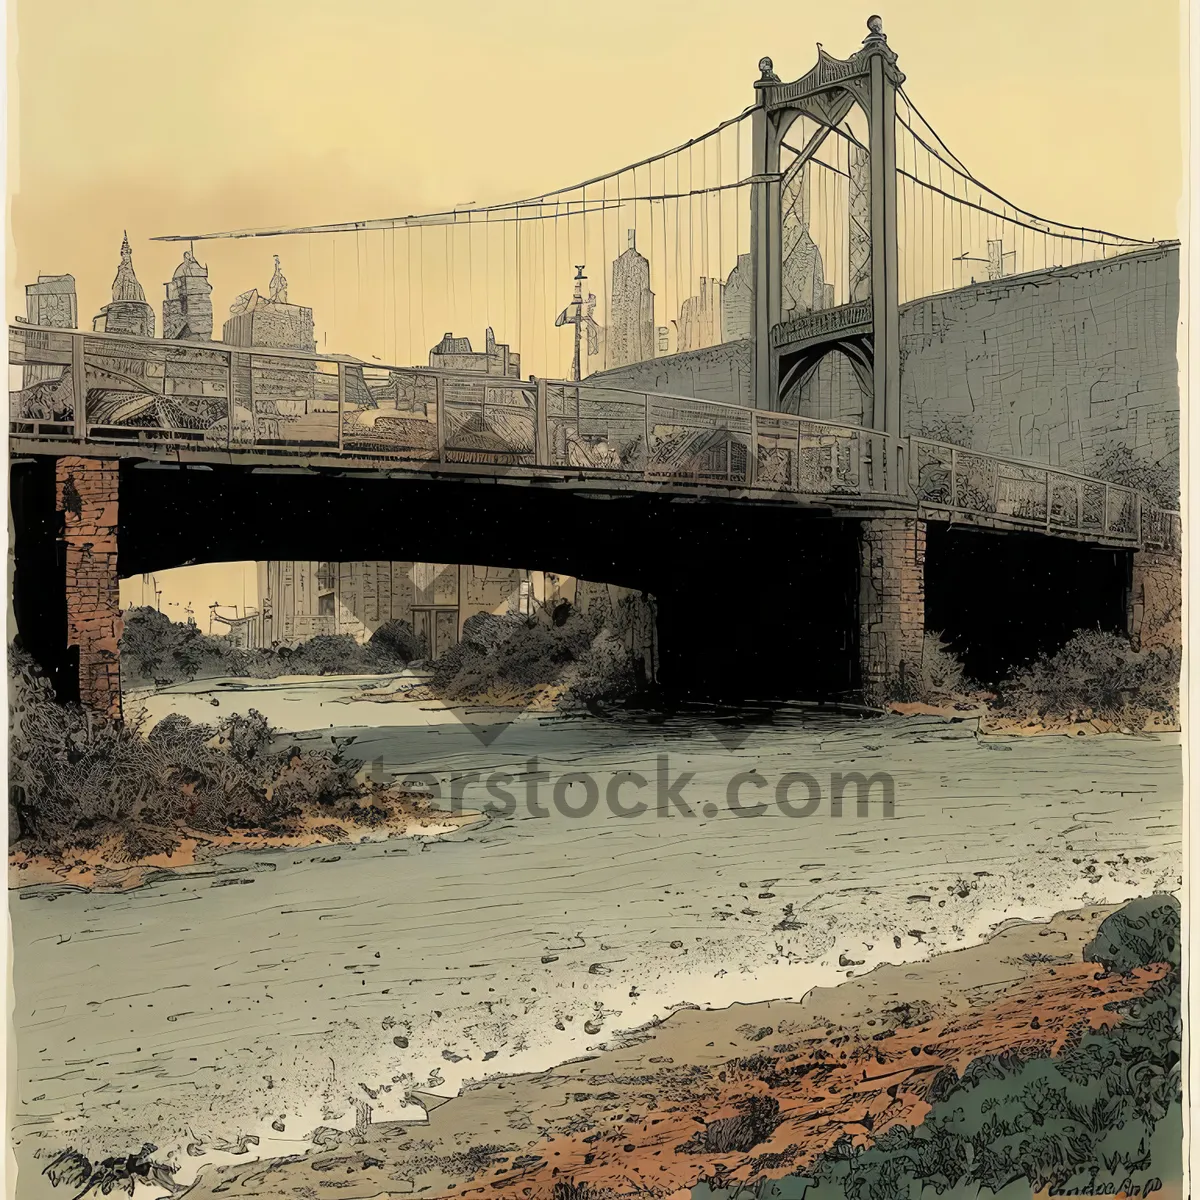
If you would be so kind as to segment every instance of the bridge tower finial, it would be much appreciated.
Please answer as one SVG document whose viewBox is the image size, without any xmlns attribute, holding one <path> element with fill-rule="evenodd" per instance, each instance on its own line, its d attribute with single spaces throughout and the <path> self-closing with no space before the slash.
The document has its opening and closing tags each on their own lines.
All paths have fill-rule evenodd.
<svg viewBox="0 0 1200 1200">
<path fill-rule="evenodd" d="M 887 40 L 886 34 L 883 31 L 883 24 L 882 17 L 876 14 L 871 16 L 867 19 L 868 36 L 864 41 L 864 45 L 879 43 L 886 44 Z"/>
</svg>

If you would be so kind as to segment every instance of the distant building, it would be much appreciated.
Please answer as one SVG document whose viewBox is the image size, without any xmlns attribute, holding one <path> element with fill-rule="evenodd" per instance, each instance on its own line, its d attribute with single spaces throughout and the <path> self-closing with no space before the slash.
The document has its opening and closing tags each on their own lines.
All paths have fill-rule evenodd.
<svg viewBox="0 0 1200 1200">
<path fill-rule="evenodd" d="M 530 613 L 533 593 L 530 573 L 519 569 L 404 562 L 318 562 L 272 561 L 258 563 L 261 645 L 290 644 L 321 634 L 345 634 L 364 644 L 379 627 L 391 620 L 404 620 L 425 643 L 430 657 L 437 657 L 458 642 L 463 623 L 478 612 Z"/>
<path fill-rule="evenodd" d="M 699 294 L 690 297 L 683 302 L 680 313 L 677 343 L 677 351 L 682 352 L 700 349 L 718 344 L 723 340 L 721 328 L 721 310 L 723 283 L 718 279 L 702 277 L 699 282 L 700 287 Z"/>
<path fill-rule="evenodd" d="M 628 230 L 628 248 L 612 263 L 612 284 L 604 362 L 606 369 L 649 360 L 655 357 L 654 294 L 650 287 L 650 263 L 636 248 L 636 231 Z"/>
<path fill-rule="evenodd" d="M 76 329 L 78 320 L 76 291 L 74 276 L 67 275 L 40 275 L 36 283 L 26 285 L 26 319 L 30 324 L 55 328 Z"/>
<path fill-rule="evenodd" d="M 722 333 L 724 341 L 747 339 L 751 336 L 752 322 L 753 288 L 751 258 L 750 254 L 741 254 L 726 281 L 722 297 Z"/>
<path fill-rule="evenodd" d="M 155 317 L 153 307 L 146 302 L 144 292 L 134 273 L 131 250 L 126 232 L 122 242 L 119 267 L 112 287 L 112 299 L 93 320 L 93 328 L 95 332 L 153 337 L 155 332 Z"/>
<path fill-rule="evenodd" d="M 274 303 L 253 289 L 237 299 L 229 317 L 223 324 L 222 339 L 226 344 L 237 347 L 268 349 L 273 348 L 295 350 L 311 354 L 316 351 L 312 308 L 286 303 Z"/>
<path fill-rule="evenodd" d="M 211 296 L 212 288 L 208 280 L 208 268 L 198 263 L 190 251 L 185 251 L 181 262 L 174 272 L 172 280 L 165 285 L 166 297 L 163 303 L 163 337 L 168 339 L 210 341 L 212 336 L 213 316 Z"/>
<path fill-rule="evenodd" d="M 315 361 L 269 355 L 271 349 L 293 350 L 312 355 L 316 351 L 312 308 L 287 302 L 287 287 L 277 256 L 268 299 L 253 288 L 238 296 L 230 308 L 230 315 L 223 325 L 222 339 L 227 346 L 259 351 L 249 358 L 253 365 L 244 375 L 246 387 L 235 389 L 234 438 L 281 437 L 286 426 L 309 413 L 319 401 L 318 386 L 332 377 L 318 374 Z M 253 408 L 244 402 L 252 394 Z"/>
<path fill-rule="evenodd" d="M 452 332 L 445 333 L 442 340 L 429 353 L 429 368 L 520 379 L 520 354 L 511 351 L 509 345 L 496 342 L 492 328 L 488 327 L 485 332 L 485 351 L 474 352 L 469 337 L 454 337 Z"/>
<path fill-rule="evenodd" d="M 26 285 L 26 320 L 32 325 L 64 329 L 77 328 L 77 301 L 74 278 L 70 275 L 42 275 L 35 284 Z M 60 397 L 41 396 L 30 406 L 30 411 L 45 412 L 48 416 L 56 412 L 62 413 L 73 406 L 73 395 L 68 398 L 69 382 L 62 367 L 44 364 L 26 364 L 22 370 L 22 389 L 46 380 L 64 380 L 58 390 L 64 394 Z M 51 335 L 26 334 L 29 346 L 39 345 L 48 340 Z"/>
<path fill-rule="evenodd" d="M 786 253 L 783 269 L 783 289 L 782 312 L 784 317 L 800 315 L 829 307 L 833 287 L 824 282 L 822 256 L 808 229 L 804 228 L 798 231 Z M 788 240 L 785 231 L 785 247 Z"/>
<path fill-rule="evenodd" d="M 226 626 L 225 635 L 233 646 L 243 649 L 259 649 L 262 627 L 261 614 L 255 609 L 235 610 L 233 614 L 222 614 L 216 604 L 210 607 L 210 622 L 209 633 L 213 634 L 213 623 Z"/>
<path fill-rule="evenodd" d="M 859 302 L 870 298 L 870 266 L 871 252 L 870 229 L 870 158 L 865 148 L 852 145 L 850 149 L 848 186 L 849 218 L 848 264 L 849 270 L 849 302 Z"/>
<path fill-rule="evenodd" d="M 215 619 L 229 626 L 229 637 L 246 646 L 294 645 L 319 634 L 349 635 L 362 645 L 387 621 L 404 620 L 422 642 L 427 658 L 439 658 L 460 641 L 465 624 L 479 613 L 537 616 L 548 621 L 563 602 L 584 613 L 596 616 L 632 653 L 635 667 L 647 681 L 656 678 L 657 660 L 654 600 L 613 585 L 598 584 L 546 572 L 511 568 L 411 562 L 258 562 L 259 610 L 235 610 L 233 619 L 220 616 L 214 606 Z M 246 628 L 246 620 L 256 623 L 257 628 Z"/>
<path fill-rule="evenodd" d="M 807 168 L 795 172 L 784 185 L 782 197 L 783 212 L 782 221 L 783 254 L 781 311 L 785 319 L 828 307 L 832 300 L 832 288 L 828 288 L 824 280 L 822 254 L 810 233 L 810 207 Z"/>
</svg>

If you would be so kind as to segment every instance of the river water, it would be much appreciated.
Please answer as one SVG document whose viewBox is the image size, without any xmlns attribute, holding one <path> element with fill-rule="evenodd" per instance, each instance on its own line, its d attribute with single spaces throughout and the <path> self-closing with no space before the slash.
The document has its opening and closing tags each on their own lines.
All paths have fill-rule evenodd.
<svg viewBox="0 0 1200 1200">
<path fill-rule="evenodd" d="M 233 1161 L 222 1147 L 254 1134 L 250 1153 L 294 1153 L 318 1123 L 348 1126 L 365 1100 L 378 1120 L 403 1112 L 409 1088 L 451 1094 L 464 1080 L 562 1062 L 675 1006 L 790 997 L 884 961 L 910 961 L 978 938 L 997 922 L 1179 886 L 1181 749 L 1172 737 L 979 738 L 972 723 L 925 718 L 863 718 L 795 709 L 740 726 L 701 715 L 663 719 L 486 714 L 361 699 L 362 680 L 326 680 L 241 687 L 190 684 L 143 699 L 151 720 L 173 711 L 206 720 L 255 707 L 277 726 L 322 742 L 336 736 L 379 774 L 436 783 L 449 804 L 453 775 L 480 774 L 455 786 L 466 808 L 497 807 L 484 822 L 445 838 L 229 855 L 192 873 L 162 878 L 128 894 L 100 895 L 47 887 L 10 892 L 15 985 L 16 1091 L 12 1113 L 24 1197 L 45 1193 L 37 1174 L 44 1154 L 71 1144 L 93 1155 L 126 1152 L 148 1139 L 183 1162 L 183 1180 L 203 1161 Z M 891 776 L 894 816 L 875 799 L 861 817 L 849 788 L 841 817 L 831 815 L 831 775 L 855 770 Z M 791 772 L 812 776 L 785 792 L 791 815 L 776 802 L 778 782 Z M 625 817 L 607 802 L 618 776 L 617 804 L 645 801 L 647 811 Z M 810 816 L 797 815 L 814 786 L 820 794 Z M 536 810 L 524 803 L 531 778 L 538 785 Z"/>
</svg>

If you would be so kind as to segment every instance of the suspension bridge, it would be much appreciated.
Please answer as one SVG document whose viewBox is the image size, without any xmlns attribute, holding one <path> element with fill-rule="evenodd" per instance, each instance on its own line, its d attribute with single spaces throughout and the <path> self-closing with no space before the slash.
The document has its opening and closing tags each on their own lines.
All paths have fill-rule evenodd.
<svg viewBox="0 0 1200 1200">
<path fill-rule="evenodd" d="M 133 468 L 219 469 L 244 483 L 282 473 L 517 485 L 533 493 L 707 499 L 734 505 L 780 504 L 851 527 L 861 547 L 856 685 L 876 701 L 920 658 L 926 532 L 931 522 L 1066 539 L 1098 551 L 1127 553 L 1128 623 L 1138 631 L 1171 599 L 1179 542 L 1178 513 L 1138 470 L 1113 471 L 1111 432 L 1145 442 L 1156 468 L 1178 451 L 1172 296 L 1177 297 L 1177 247 L 1033 215 L 977 179 L 915 106 L 878 17 L 871 17 L 862 46 L 842 60 L 821 49 L 810 72 L 784 83 L 764 57 L 750 107 L 682 145 L 573 185 L 511 202 L 320 226 L 180 233 L 157 238 L 203 248 L 262 238 L 288 255 L 291 294 L 311 297 L 325 328 L 303 349 L 77 332 L 19 324 L 10 327 L 11 453 L 31 464 L 56 459 L 56 510 L 65 513 L 69 642 L 79 648 L 80 695 L 104 709 L 119 706 L 116 665 L 118 551 L 118 494 Z M 488 326 L 488 361 L 468 368 L 428 351 L 443 329 L 456 352 L 459 332 Z M 489 350 L 499 343 L 514 351 L 499 367 Z"/>
</svg>

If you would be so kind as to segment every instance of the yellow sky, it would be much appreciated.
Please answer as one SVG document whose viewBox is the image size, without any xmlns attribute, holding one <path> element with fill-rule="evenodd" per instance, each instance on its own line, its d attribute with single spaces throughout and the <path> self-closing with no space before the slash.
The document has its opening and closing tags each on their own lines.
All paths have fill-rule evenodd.
<svg viewBox="0 0 1200 1200">
<path fill-rule="evenodd" d="M 123 230 L 128 229 L 139 279 L 157 310 L 181 248 L 147 240 L 157 234 L 387 216 L 535 195 L 674 146 L 751 104 L 758 58 L 769 54 L 785 80 L 811 67 L 817 41 L 841 57 L 859 46 L 867 4 L 799 4 L 794 0 L 577 0 L 457 0 L 453 4 L 392 0 L 10 0 L 10 187 L 9 310 L 23 313 L 23 286 L 40 272 L 76 275 L 82 325 L 107 301 Z M 974 175 L 1028 210 L 1057 219 L 1155 239 L 1178 236 L 1183 167 L 1180 115 L 1180 18 L 1177 0 L 1013 0 L 984 4 L 947 0 L 889 0 L 880 8 L 913 100 Z M 294 300 L 314 305 L 319 340 L 329 334 L 329 350 L 380 356 L 441 335 L 446 313 L 429 313 L 425 329 L 404 340 L 348 316 L 346 261 L 360 251 L 341 242 L 341 297 L 334 302 L 311 259 L 307 239 L 198 244 L 198 256 L 210 265 L 218 327 L 234 295 L 271 277 L 271 253 L 283 254 Z M 240 592 L 240 569 L 227 586 Z"/>
<path fill-rule="evenodd" d="M 189 608 L 202 631 L 217 634 L 227 633 L 227 628 L 219 623 L 210 623 L 210 605 L 218 604 L 223 615 L 235 615 L 259 604 L 256 563 L 212 563 L 158 572 L 148 577 L 140 575 L 120 580 L 120 601 L 123 609 L 138 606 L 157 607 L 174 621 L 187 622 Z"/>
<path fill-rule="evenodd" d="M 15 0 L 10 4 L 12 207 L 9 302 L 20 311 L 23 284 L 40 272 L 70 271 L 78 280 L 81 317 L 89 319 L 107 298 L 123 229 L 129 230 L 139 277 L 156 308 L 180 248 L 146 241 L 155 234 L 385 216 L 515 198 L 566 184 L 677 144 L 751 103 L 757 60 L 768 53 L 782 78 L 794 78 L 813 65 L 815 41 L 843 56 L 861 44 L 865 5 L 756 0 L 753 20 L 732 0 L 593 0 L 576 2 L 457 0 L 453 5 L 395 0 L 210 0 L 203 4 L 141 0 Z M 1146 237 L 1175 237 L 1182 175 L 1179 82 L 1179 12 L 1176 0 L 1013 0 L 982 5 L 950 0 L 891 0 L 882 13 L 913 99 L 975 175 L 1032 212 Z M 272 251 L 293 256 L 292 279 L 304 271 L 302 241 L 204 245 L 212 266 L 218 322 L 235 293 L 268 282 Z"/>
</svg>

